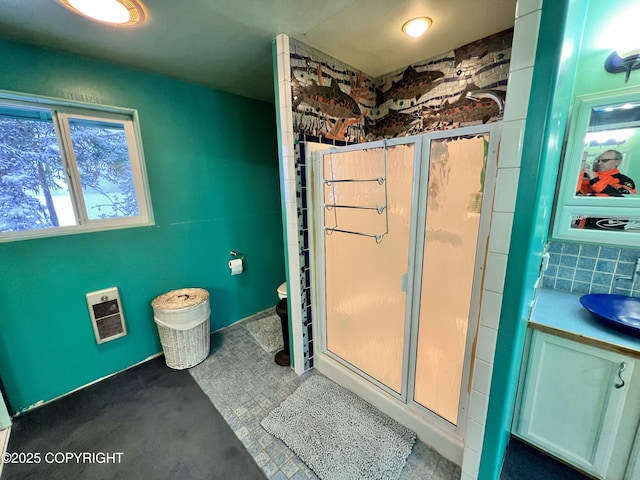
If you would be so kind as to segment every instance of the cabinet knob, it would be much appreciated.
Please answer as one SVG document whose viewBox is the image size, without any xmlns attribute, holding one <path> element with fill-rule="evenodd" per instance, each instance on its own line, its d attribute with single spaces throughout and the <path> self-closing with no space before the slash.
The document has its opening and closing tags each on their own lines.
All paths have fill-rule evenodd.
<svg viewBox="0 0 640 480">
<path fill-rule="evenodd" d="M 625 382 L 622 377 L 622 374 L 625 370 L 627 366 L 626 362 L 622 362 L 620 365 L 618 372 L 618 376 L 620 380 L 621 383 L 616 383 L 614 387 L 618 389 L 624 387 L 625 383 Z"/>
</svg>

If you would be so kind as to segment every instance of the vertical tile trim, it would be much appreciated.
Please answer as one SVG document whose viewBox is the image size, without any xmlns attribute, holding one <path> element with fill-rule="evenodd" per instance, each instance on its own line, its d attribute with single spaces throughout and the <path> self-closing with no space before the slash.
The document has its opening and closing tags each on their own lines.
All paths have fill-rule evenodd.
<svg viewBox="0 0 640 480">
<path fill-rule="evenodd" d="M 503 120 L 505 124 L 512 121 L 503 132 L 503 140 L 507 142 L 500 148 L 503 155 L 503 165 L 499 164 L 498 174 L 505 166 L 513 171 L 519 180 L 523 137 L 531 87 L 533 67 L 510 75 L 507 93 L 512 103 L 506 102 L 506 108 Z M 498 327 L 501 310 L 503 286 L 505 278 L 503 274 L 502 285 L 493 293 L 484 288 L 480 323 L 478 334 L 478 347 L 475 353 L 475 363 L 483 361 L 491 376 L 493 372 Z M 462 478 L 469 480 L 476 480 L 479 476 L 487 417 L 487 409 L 480 415 L 474 404 L 474 396 L 481 395 L 472 388 L 467 418 L 467 423 L 474 421 L 476 429 L 473 438 L 465 434 L 465 444 L 462 467 Z M 526 14 L 538 13 L 535 29 L 539 32 L 542 0 L 518 0 L 516 22 Z M 523 37 L 518 28 L 522 24 L 514 26 L 514 44 L 511 51 L 527 52 L 527 46 L 522 44 L 531 40 Z M 494 253 L 501 256 L 505 248 L 510 248 L 511 244 L 490 239 L 488 244 L 500 252 Z M 497 190 L 505 187 L 504 183 L 496 185 L 496 199 L 502 197 L 505 203 L 510 201 L 510 191 L 504 192 Z M 502 211 L 506 213 L 515 212 L 515 198 L 514 208 Z M 505 130 L 511 136 L 504 140 Z M 474 387 L 478 385 L 479 379 L 474 379 Z M 510 218 L 512 228 L 514 218 L 511 213 Z M 508 251 L 503 257 L 508 261 Z M 508 218 L 504 216 L 500 219 L 504 222 Z M 492 215 L 496 213 L 495 202 Z M 493 235 L 500 234 L 495 229 Z M 504 181 L 506 172 L 502 172 Z M 534 26 L 528 24 L 529 30 Z M 487 395 L 487 408 L 489 399 Z"/>
<path fill-rule="evenodd" d="M 289 37 L 283 33 L 276 37 L 276 75 L 275 84 L 277 89 L 278 111 L 282 113 L 278 117 L 278 132 L 280 149 L 279 158 L 281 171 L 288 171 L 288 179 L 284 181 L 285 175 L 281 175 L 281 183 L 283 190 L 281 197 L 283 216 L 286 238 L 286 255 L 287 281 L 289 293 L 289 323 L 291 335 L 291 347 L 293 351 L 292 362 L 296 373 L 300 374 L 304 373 L 304 364 L 302 323 L 300 278 L 300 262 L 299 255 L 289 255 L 292 246 L 299 251 L 298 219 L 291 203 L 296 201 L 296 185 L 292 162 L 291 153 L 295 151 L 293 132 L 293 122 L 291 112 L 291 85 L 290 72 Z M 283 158 L 286 152 L 287 161 Z"/>
</svg>

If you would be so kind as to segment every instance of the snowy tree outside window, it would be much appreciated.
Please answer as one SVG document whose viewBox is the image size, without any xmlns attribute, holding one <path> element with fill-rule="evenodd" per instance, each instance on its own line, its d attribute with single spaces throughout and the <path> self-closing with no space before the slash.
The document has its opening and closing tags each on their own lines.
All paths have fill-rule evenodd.
<svg viewBox="0 0 640 480">
<path fill-rule="evenodd" d="M 79 108 L 75 105 L 50 105 L 45 108 L 37 103 L 0 97 L 0 239 L 7 240 L 152 224 L 151 213 L 138 132 L 132 115 Z"/>
</svg>

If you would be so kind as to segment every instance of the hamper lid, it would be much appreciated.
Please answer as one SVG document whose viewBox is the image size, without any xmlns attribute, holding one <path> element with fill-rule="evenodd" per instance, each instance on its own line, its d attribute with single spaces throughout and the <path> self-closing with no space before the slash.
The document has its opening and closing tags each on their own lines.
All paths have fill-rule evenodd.
<svg viewBox="0 0 640 480">
<path fill-rule="evenodd" d="M 209 299 L 209 294 L 206 290 L 199 288 L 185 288 L 176 290 L 170 291 L 155 298 L 152 302 L 152 307 L 154 308 L 169 310 L 180 309 L 201 304 Z"/>
</svg>

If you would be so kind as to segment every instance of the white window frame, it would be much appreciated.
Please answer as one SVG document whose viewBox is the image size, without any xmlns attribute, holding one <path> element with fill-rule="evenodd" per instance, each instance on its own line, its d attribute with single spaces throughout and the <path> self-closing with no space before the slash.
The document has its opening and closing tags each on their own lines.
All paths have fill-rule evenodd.
<svg viewBox="0 0 640 480">
<path fill-rule="evenodd" d="M 12 232 L 0 232 L 0 242 L 4 242 L 36 238 L 154 225 L 154 220 L 140 133 L 137 111 L 132 109 L 93 105 L 38 96 L 19 94 L 0 90 L 0 103 L 49 111 L 52 116 L 60 150 L 62 165 L 66 172 L 67 183 L 76 219 L 78 225 L 53 227 Z M 82 189 L 69 129 L 69 119 L 76 119 L 92 121 L 105 121 L 111 123 L 121 124 L 124 128 L 138 208 L 138 216 L 97 219 L 89 219 Z"/>
</svg>

